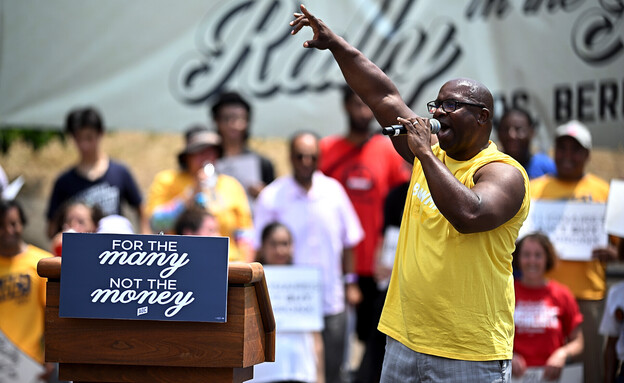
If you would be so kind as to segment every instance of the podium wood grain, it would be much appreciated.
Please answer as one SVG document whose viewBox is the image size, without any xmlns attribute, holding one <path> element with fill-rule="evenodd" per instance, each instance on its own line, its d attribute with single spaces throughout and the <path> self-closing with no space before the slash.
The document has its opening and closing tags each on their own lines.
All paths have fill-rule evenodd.
<svg viewBox="0 0 624 383">
<path fill-rule="evenodd" d="M 227 322 L 223 323 L 63 318 L 59 317 L 61 258 L 47 258 L 38 263 L 38 271 L 41 276 L 48 278 L 45 327 L 45 351 L 46 361 L 60 363 L 59 374 L 61 379 L 81 382 L 242 382 L 253 377 L 253 365 L 267 361 L 274 361 L 275 347 L 275 323 L 262 266 L 258 263 L 233 263 L 229 264 L 228 285 Z"/>
</svg>

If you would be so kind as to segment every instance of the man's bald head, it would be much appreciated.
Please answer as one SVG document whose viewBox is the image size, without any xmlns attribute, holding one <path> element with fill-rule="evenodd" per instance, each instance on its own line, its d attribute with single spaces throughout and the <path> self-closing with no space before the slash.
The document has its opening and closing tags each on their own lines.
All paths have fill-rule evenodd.
<svg viewBox="0 0 624 383">
<path fill-rule="evenodd" d="M 493 97 L 489 89 L 482 83 L 473 79 L 467 78 L 459 78 L 450 80 L 444 85 L 449 85 L 454 87 L 460 91 L 467 99 L 477 104 L 482 104 L 486 106 L 486 108 L 490 110 L 489 120 L 490 124 L 494 115 L 493 111 L 494 105 Z"/>
<path fill-rule="evenodd" d="M 493 97 L 487 87 L 475 80 L 466 78 L 458 78 L 446 82 L 440 89 L 436 101 L 439 106 L 435 110 L 433 116 L 442 124 L 442 130 L 437 134 L 440 146 L 451 157 L 458 160 L 467 160 L 488 146 L 493 123 L 492 122 Z M 451 101 L 450 107 L 445 110 L 442 106 L 443 101 Z"/>
</svg>

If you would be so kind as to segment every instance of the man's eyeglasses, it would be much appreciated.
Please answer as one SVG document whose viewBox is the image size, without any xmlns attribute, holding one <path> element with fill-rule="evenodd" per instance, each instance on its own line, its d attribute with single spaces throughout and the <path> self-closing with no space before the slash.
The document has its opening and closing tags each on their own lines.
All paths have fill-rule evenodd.
<svg viewBox="0 0 624 383">
<path fill-rule="evenodd" d="M 441 107 L 444 112 L 449 113 L 453 112 L 458 109 L 458 106 L 461 105 L 478 106 L 476 107 L 486 108 L 486 106 L 482 104 L 477 104 L 448 99 L 449 100 L 437 101 L 431 101 L 427 103 L 427 109 L 430 114 L 434 114 L 437 109 Z"/>
</svg>

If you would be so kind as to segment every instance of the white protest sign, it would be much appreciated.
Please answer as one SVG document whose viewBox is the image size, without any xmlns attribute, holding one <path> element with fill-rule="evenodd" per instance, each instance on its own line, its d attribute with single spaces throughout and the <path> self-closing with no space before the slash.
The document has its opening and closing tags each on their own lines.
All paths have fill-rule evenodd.
<svg viewBox="0 0 624 383">
<path fill-rule="evenodd" d="M 219 173 L 226 174 L 240 179 L 241 184 L 246 188 L 261 181 L 259 158 L 252 154 L 243 154 L 234 156 L 220 158 L 216 165 L 216 168 Z"/>
<path fill-rule="evenodd" d="M 250 202 L 254 201 L 255 198 L 249 193 L 250 187 L 258 184 L 261 180 L 261 170 L 259 157 L 250 153 L 220 158 L 216 165 L 216 169 L 219 173 L 231 176 L 237 179 L 245 189 Z"/>
<path fill-rule="evenodd" d="M 559 258 L 567 260 L 587 261 L 591 260 L 592 250 L 597 247 L 602 247 L 607 245 L 608 236 L 605 230 L 604 222 L 606 207 L 605 203 L 590 203 L 574 201 L 547 201 L 537 200 L 531 202 L 531 207 L 527 218 L 520 231 L 519 238 L 532 232 L 541 231 L 548 236 L 557 251 Z"/>
<path fill-rule="evenodd" d="M 278 332 L 287 331 L 320 331 L 324 328 L 322 305 L 321 278 L 320 269 L 306 266 L 274 265 L 264 265 L 265 275 Z"/>
<path fill-rule="evenodd" d="M 30 383 L 41 382 L 38 376 L 44 372 L 43 366 L 25 354 L 8 339 L 4 333 L 0 330 L 0 382 L 5 383 Z"/>
<path fill-rule="evenodd" d="M 607 205 L 605 222 L 606 230 L 609 234 L 615 235 L 620 237 L 624 237 L 624 197 L 624 180 L 614 180 L 611 181 Z"/>
</svg>

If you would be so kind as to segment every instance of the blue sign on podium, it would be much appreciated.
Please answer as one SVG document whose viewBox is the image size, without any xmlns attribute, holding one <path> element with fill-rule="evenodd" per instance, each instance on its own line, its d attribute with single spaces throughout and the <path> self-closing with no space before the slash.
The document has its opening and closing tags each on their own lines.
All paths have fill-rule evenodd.
<svg viewBox="0 0 624 383">
<path fill-rule="evenodd" d="M 90 318 L 214 322 L 226 322 L 227 303 L 228 261 L 229 239 L 225 237 L 212 237 L 160 235 L 97 234 L 89 233 L 64 233 L 63 237 L 59 317 L 71 318 Z"/>
</svg>

